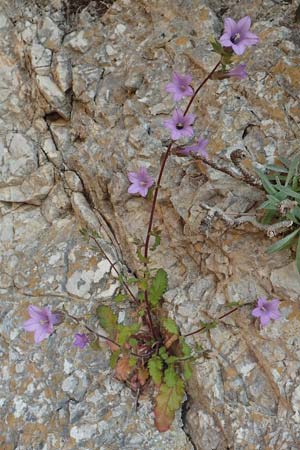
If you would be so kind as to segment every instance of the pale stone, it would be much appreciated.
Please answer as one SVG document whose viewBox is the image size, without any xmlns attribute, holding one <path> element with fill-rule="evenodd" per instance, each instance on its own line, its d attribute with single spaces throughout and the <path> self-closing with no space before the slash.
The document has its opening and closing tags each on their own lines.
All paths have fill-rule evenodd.
<svg viewBox="0 0 300 450">
<path fill-rule="evenodd" d="M 277 269 L 273 270 L 271 274 L 271 281 L 276 290 L 277 293 L 283 296 L 283 298 L 294 300 L 300 300 L 300 277 L 294 262 L 293 262 L 288 265 L 284 267 Z"/>
<path fill-rule="evenodd" d="M 24 203 L 28 203 L 37 205 L 41 204 L 42 199 L 46 197 L 53 185 L 54 179 L 54 172 L 52 164 L 47 164 L 34 171 L 29 178 L 24 180 L 19 186 L 11 186 L 0 188 L 0 201 L 11 202 Z"/>
<path fill-rule="evenodd" d="M 63 31 L 59 29 L 53 20 L 49 17 L 44 17 L 40 23 L 38 27 L 38 35 L 39 39 L 43 46 L 51 50 L 58 50 L 62 40 L 63 35 Z"/>
<path fill-rule="evenodd" d="M 64 175 L 65 175 L 65 179 L 70 189 L 75 192 L 81 192 L 83 191 L 83 187 L 82 183 L 80 179 L 76 173 L 72 171 L 66 171 Z"/>
<path fill-rule="evenodd" d="M 50 77 L 38 75 L 36 78 L 38 86 L 41 93 L 45 98 L 50 105 L 52 109 L 60 114 L 65 118 L 68 119 L 70 115 L 70 106 L 64 94 L 54 82 Z"/>
<path fill-rule="evenodd" d="M 68 35 L 64 41 L 64 45 L 67 47 L 71 47 L 74 50 L 84 53 L 91 47 L 91 42 L 87 39 L 86 34 L 84 30 L 82 30 L 78 32 L 73 32 Z"/>
</svg>

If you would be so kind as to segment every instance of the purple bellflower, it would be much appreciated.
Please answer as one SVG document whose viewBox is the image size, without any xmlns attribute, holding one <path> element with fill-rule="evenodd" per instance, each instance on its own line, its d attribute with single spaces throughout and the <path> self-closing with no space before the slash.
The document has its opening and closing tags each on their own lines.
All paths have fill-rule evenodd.
<svg viewBox="0 0 300 450">
<path fill-rule="evenodd" d="M 270 301 L 266 301 L 268 300 L 264 297 L 259 297 L 257 303 L 257 307 L 253 309 L 252 314 L 255 317 L 259 318 L 260 320 L 261 325 L 264 326 L 268 325 L 268 324 L 271 319 L 276 320 L 278 320 L 281 316 L 279 310 L 278 312 L 279 300 L 277 299 L 273 299 Z"/>
<path fill-rule="evenodd" d="M 149 189 L 154 183 L 154 179 L 149 175 L 146 168 L 145 167 L 141 167 L 138 172 L 129 172 L 128 174 L 128 178 L 131 183 L 132 183 L 130 187 L 128 189 L 128 193 L 133 194 L 139 194 L 143 197 L 146 197 Z"/>
<path fill-rule="evenodd" d="M 249 31 L 251 24 L 251 20 L 249 16 L 246 16 L 237 22 L 230 18 L 226 18 L 224 21 L 224 32 L 220 39 L 220 42 L 223 47 L 233 48 L 232 49 L 236 55 L 242 55 L 247 47 L 257 44 L 259 42 L 259 38 L 253 33 Z"/>
<path fill-rule="evenodd" d="M 50 307 L 39 308 L 31 304 L 28 308 L 28 312 L 30 316 L 30 319 L 24 322 L 23 327 L 26 331 L 34 332 L 34 339 L 35 343 L 39 343 L 43 340 L 47 338 L 53 333 L 55 325 L 61 322 L 61 318 L 59 314 L 52 313 Z"/>
<path fill-rule="evenodd" d="M 180 101 L 183 97 L 188 96 L 192 96 L 193 94 L 193 90 L 190 84 L 192 80 L 192 76 L 188 74 L 184 75 L 182 75 L 176 72 L 174 72 L 172 76 L 172 82 L 167 84 L 165 89 L 169 93 L 173 94 L 173 99 L 176 103 L 176 101 Z"/>
<path fill-rule="evenodd" d="M 239 79 L 243 79 L 247 77 L 248 75 L 246 71 L 245 72 L 246 64 L 240 64 L 238 65 L 227 72 L 226 75 L 228 77 L 235 77 Z"/>
<path fill-rule="evenodd" d="M 164 126 L 171 131 L 171 137 L 174 141 L 183 137 L 192 137 L 194 133 L 192 126 L 194 122 L 195 118 L 195 114 L 188 114 L 184 115 L 182 111 L 175 109 L 173 113 L 172 118 L 164 121 Z"/>
<path fill-rule="evenodd" d="M 73 345 L 74 347 L 78 347 L 82 349 L 86 347 L 86 346 L 89 342 L 89 338 L 87 334 L 83 334 L 77 333 L 74 336 L 74 340 Z"/>
<path fill-rule="evenodd" d="M 199 154 L 199 152 L 201 156 L 205 158 L 208 158 L 208 154 L 206 150 L 206 148 L 208 144 L 208 140 L 204 139 L 200 137 L 198 141 L 195 145 L 191 146 L 188 146 L 180 150 L 180 153 L 183 155 L 188 155 L 191 153 Z"/>
</svg>

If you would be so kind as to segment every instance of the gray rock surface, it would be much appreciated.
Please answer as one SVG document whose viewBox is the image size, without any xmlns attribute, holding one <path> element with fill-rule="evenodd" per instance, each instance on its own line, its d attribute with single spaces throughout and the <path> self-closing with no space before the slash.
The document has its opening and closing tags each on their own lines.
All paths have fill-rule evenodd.
<svg viewBox="0 0 300 450">
<path fill-rule="evenodd" d="M 249 75 L 245 81 L 210 81 L 195 104 L 194 111 L 198 117 L 194 130 L 209 137 L 209 154 L 228 162 L 231 149 L 246 148 L 249 156 L 243 164 L 251 169 L 253 161 L 273 163 L 277 155 L 292 156 L 299 152 L 300 109 L 299 104 L 299 25 L 294 20 L 297 2 L 198 0 L 117 0 L 104 16 L 98 17 L 96 7 L 83 1 L 74 14 L 64 1 L 2 0 L 0 19 L 0 295 L 1 299 L 0 348 L 2 356 L 0 402 L 3 412 L 1 416 L 0 447 L 6 450 L 78 450 L 163 450 L 210 450 L 299 449 L 300 435 L 300 341 L 299 312 L 300 286 L 290 250 L 270 256 L 264 252 L 271 241 L 249 223 L 233 230 L 219 220 L 207 236 L 202 228 L 206 213 L 199 203 L 217 206 L 229 213 L 252 211 L 263 198 L 262 192 L 194 161 L 173 156 L 168 162 L 154 223 L 162 229 L 162 244 L 156 252 L 156 264 L 167 268 L 170 284 L 165 306 L 185 333 L 197 328 L 201 320 L 210 320 L 227 311 L 231 301 L 253 302 L 259 295 L 280 298 L 282 318 L 263 330 L 254 323 L 248 306 L 223 320 L 215 330 L 189 338 L 191 344 L 198 343 L 212 350 L 212 359 L 198 362 L 188 389 L 188 402 L 181 418 L 180 411 L 170 431 L 160 435 L 154 428 L 150 396 L 141 399 L 138 411 L 134 410 L 135 400 L 131 392 L 111 376 L 108 351 L 78 350 L 72 347 L 72 330 L 62 327 L 38 347 L 21 328 L 29 304 L 66 307 L 75 315 L 86 314 L 101 304 L 111 304 L 118 285 L 106 262 L 83 242 L 78 229 L 83 225 L 98 229 L 108 252 L 125 267 L 139 271 L 132 237 L 144 238 L 150 204 L 141 198 L 128 196 L 127 172 L 145 164 L 153 176 L 157 175 L 161 155 L 168 141 L 168 134 L 161 123 L 172 111 L 173 103 L 163 88 L 174 70 L 192 72 L 194 80 L 201 80 L 217 61 L 217 56 L 210 51 L 208 39 L 222 31 L 222 17 L 250 15 L 262 42 L 245 54 Z M 120 321 L 131 311 L 128 305 L 123 307 Z"/>
</svg>

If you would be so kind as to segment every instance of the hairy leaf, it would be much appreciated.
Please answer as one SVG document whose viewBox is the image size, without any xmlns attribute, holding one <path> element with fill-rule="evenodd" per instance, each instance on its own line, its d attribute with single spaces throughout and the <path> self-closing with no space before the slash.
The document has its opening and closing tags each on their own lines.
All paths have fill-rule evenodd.
<svg viewBox="0 0 300 450">
<path fill-rule="evenodd" d="M 179 331 L 176 322 L 170 318 L 167 318 L 163 320 L 163 327 L 169 332 L 173 334 L 179 335 Z"/>
<path fill-rule="evenodd" d="M 168 285 L 167 273 L 161 268 L 160 268 L 153 279 L 149 290 L 149 300 L 152 306 L 157 306 L 163 294 L 166 292 Z"/>
<path fill-rule="evenodd" d="M 190 346 L 188 345 L 183 337 L 180 338 L 181 350 L 184 357 L 189 356 L 192 354 L 192 350 Z"/>
<path fill-rule="evenodd" d="M 149 372 L 154 384 L 159 385 L 161 384 L 162 380 L 162 373 L 163 363 L 160 357 L 155 355 L 156 356 L 152 356 L 148 363 Z"/>
<path fill-rule="evenodd" d="M 110 367 L 114 369 L 116 367 L 117 361 L 120 355 L 121 351 L 120 348 L 119 350 L 113 351 L 110 357 Z"/>
<path fill-rule="evenodd" d="M 192 366 L 193 368 L 191 361 L 185 361 L 183 364 L 183 375 L 185 380 L 187 381 L 191 378 L 192 374 Z"/>
<path fill-rule="evenodd" d="M 160 347 L 159 351 L 159 355 L 163 360 L 167 360 L 168 356 L 168 354 L 165 347 L 163 346 L 161 347 Z"/>
<path fill-rule="evenodd" d="M 139 330 L 140 326 L 138 323 L 134 323 L 134 324 L 128 326 L 124 325 L 118 325 L 117 328 L 118 332 L 118 336 L 117 340 L 118 344 L 123 345 L 129 340 L 129 338 Z"/>
<path fill-rule="evenodd" d="M 124 300 L 128 298 L 129 297 L 125 294 L 121 294 L 121 293 L 119 294 L 114 297 L 114 301 L 118 303 L 120 303 L 124 301 Z"/>
<path fill-rule="evenodd" d="M 102 328 L 108 332 L 110 334 L 112 334 L 115 330 L 117 326 L 117 317 L 109 306 L 101 305 L 96 309 L 96 313 L 100 324 Z"/>
<path fill-rule="evenodd" d="M 160 432 L 164 432 L 168 430 L 173 422 L 176 410 L 180 408 L 183 399 L 184 393 L 184 385 L 183 381 L 179 378 L 177 383 L 174 387 L 170 387 L 165 384 L 161 384 L 160 390 L 156 398 L 156 403 L 154 411 L 155 419 L 155 424 L 157 428 Z"/>
<path fill-rule="evenodd" d="M 170 365 L 164 372 L 164 380 L 167 386 L 169 387 L 173 387 L 177 384 L 179 377 L 174 367 L 174 366 Z"/>
</svg>

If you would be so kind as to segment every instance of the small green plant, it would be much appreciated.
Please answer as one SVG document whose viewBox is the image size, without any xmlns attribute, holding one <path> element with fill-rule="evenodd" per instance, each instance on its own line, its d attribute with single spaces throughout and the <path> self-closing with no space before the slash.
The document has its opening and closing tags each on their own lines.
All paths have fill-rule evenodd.
<svg viewBox="0 0 300 450">
<path fill-rule="evenodd" d="M 266 172 L 256 169 L 267 195 L 267 200 L 258 208 L 264 210 L 264 214 L 262 220 L 263 224 L 279 224 L 284 221 L 290 221 L 289 233 L 269 247 L 266 252 L 271 253 L 295 246 L 296 252 L 295 258 L 298 272 L 300 273 L 300 180 L 300 157 L 290 160 L 281 157 L 279 165 L 266 165 Z"/>
</svg>

